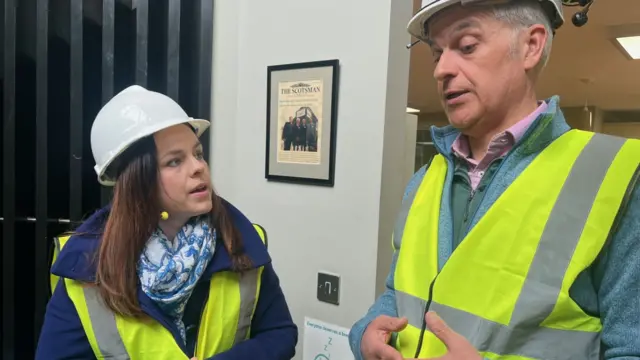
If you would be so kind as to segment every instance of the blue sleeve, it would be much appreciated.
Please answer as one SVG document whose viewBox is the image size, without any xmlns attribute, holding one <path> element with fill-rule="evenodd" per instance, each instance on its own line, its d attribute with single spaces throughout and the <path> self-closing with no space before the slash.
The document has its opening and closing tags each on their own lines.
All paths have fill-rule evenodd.
<svg viewBox="0 0 640 360">
<path fill-rule="evenodd" d="M 393 317 L 397 317 L 396 301 L 395 297 L 394 276 L 398 253 L 396 248 L 393 255 L 390 271 L 386 280 L 386 289 L 383 293 L 369 309 L 366 315 L 352 326 L 349 335 L 349 342 L 351 350 L 355 357 L 355 360 L 363 360 L 363 356 L 361 352 L 361 342 L 365 331 L 369 324 L 376 318 L 382 315 Z M 407 201 L 408 194 L 415 190 L 420 184 L 426 172 L 427 164 L 414 174 L 406 187 L 402 202 Z"/>
<path fill-rule="evenodd" d="M 601 318 L 603 323 L 602 340 L 605 359 L 626 360 L 640 360 L 640 182 L 633 193 L 620 221 L 619 227 L 601 257 L 595 265 L 595 281 L 600 283 L 598 290 L 598 298 Z"/>
<path fill-rule="evenodd" d="M 240 343 L 228 351 L 214 356 L 207 360 L 242 360 L 246 359 L 259 360 L 289 360 L 293 358 L 298 340 L 298 329 L 293 321 L 285 298 L 280 286 L 278 278 L 271 264 L 264 267 L 259 298 L 252 323 L 250 339 Z"/>
<path fill-rule="evenodd" d="M 395 292 L 393 282 L 393 276 L 397 258 L 397 254 L 394 252 L 391 269 L 386 281 L 386 289 L 385 291 L 368 310 L 367 314 L 353 325 L 349 333 L 349 342 L 351 350 L 355 357 L 355 360 L 363 360 L 363 356 L 361 352 L 361 344 L 362 338 L 367 327 L 374 319 L 382 315 L 397 317 L 397 312 L 395 300 Z"/>
<path fill-rule="evenodd" d="M 80 319 L 74 306 L 67 293 L 63 279 L 60 279 L 52 296 L 47 306 L 42 329 L 40 335 L 36 351 L 35 360 L 91 359 L 96 359 L 81 323 Z"/>
</svg>

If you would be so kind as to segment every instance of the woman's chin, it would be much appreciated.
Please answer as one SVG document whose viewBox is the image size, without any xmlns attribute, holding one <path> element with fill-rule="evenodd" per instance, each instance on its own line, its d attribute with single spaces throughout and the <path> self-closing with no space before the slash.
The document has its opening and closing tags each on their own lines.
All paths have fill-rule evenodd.
<svg viewBox="0 0 640 360">
<path fill-rule="evenodd" d="M 190 207 L 189 211 L 192 215 L 193 216 L 198 216 L 210 213 L 212 209 L 212 204 L 210 200 L 208 203 L 202 203 L 196 204 Z"/>
</svg>

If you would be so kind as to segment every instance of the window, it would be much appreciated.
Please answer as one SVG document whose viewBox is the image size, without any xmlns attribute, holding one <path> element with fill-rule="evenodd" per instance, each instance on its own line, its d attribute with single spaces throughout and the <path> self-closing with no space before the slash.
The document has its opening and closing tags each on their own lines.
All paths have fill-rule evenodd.
<svg viewBox="0 0 640 360">
<path fill-rule="evenodd" d="M 419 129 L 417 132 L 416 142 L 415 165 L 415 171 L 416 171 L 429 162 L 433 156 L 437 155 L 437 151 L 432 141 L 431 137 L 431 133 L 429 129 Z"/>
</svg>

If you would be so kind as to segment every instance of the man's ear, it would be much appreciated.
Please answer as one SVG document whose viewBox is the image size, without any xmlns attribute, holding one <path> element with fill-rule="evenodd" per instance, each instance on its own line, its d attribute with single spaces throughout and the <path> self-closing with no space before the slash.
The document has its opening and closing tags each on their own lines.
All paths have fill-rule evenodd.
<svg viewBox="0 0 640 360">
<path fill-rule="evenodd" d="M 526 31 L 525 40 L 526 39 L 524 57 L 524 66 L 527 71 L 534 69 L 541 60 L 544 48 L 547 41 L 548 33 L 544 26 L 540 24 L 536 24 L 529 27 Z"/>
</svg>

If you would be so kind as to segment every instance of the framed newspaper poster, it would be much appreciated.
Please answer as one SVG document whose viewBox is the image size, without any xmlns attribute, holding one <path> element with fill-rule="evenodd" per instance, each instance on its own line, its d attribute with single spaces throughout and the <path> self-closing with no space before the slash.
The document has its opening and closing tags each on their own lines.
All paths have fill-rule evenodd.
<svg viewBox="0 0 640 360">
<path fill-rule="evenodd" d="M 337 103 L 339 60 L 327 60 L 314 62 L 269 66 L 267 78 L 267 102 L 266 153 L 265 176 L 267 180 L 326 186 L 334 186 L 337 121 Z"/>
</svg>

